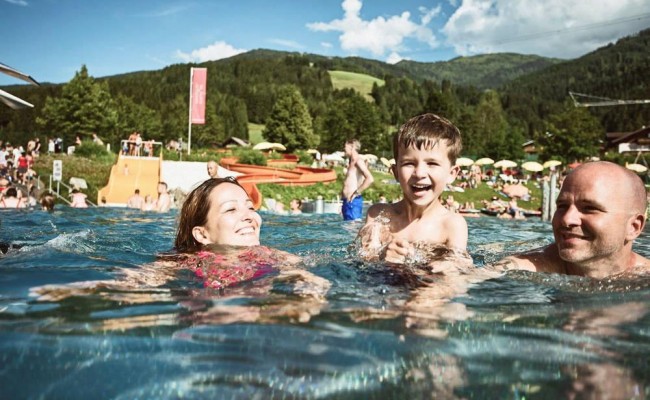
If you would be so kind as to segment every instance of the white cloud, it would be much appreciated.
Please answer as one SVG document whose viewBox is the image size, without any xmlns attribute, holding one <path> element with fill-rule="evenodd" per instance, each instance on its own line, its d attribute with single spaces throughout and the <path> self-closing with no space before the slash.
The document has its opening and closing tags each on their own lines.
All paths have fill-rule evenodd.
<svg viewBox="0 0 650 400">
<path fill-rule="evenodd" d="M 8 3 L 21 6 L 27 6 L 29 5 L 27 1 L 23 0 L 4 0 Z"/>
<path fill-rule="evenodd" d="M 391 64 L 395 64 L 403 60 L 404 58 L 397 53 L 396 52 L 392 52 L 388 57 L 386 60 L 386 63 Z"/>
<path fill-rule="evenodd" d="M 304 46 L 297 42 L 291 40 L 279 39 L 269 39 L 268 41 L 271 43 L 285 47 L 289 48 L 298 49 L 304 49 Z"/>
<path fill-rule="evenodd" d="M 189 54 L 178 50 L 176 52 L 176 57 L 181 59 L 186 62 L 203 62 L 213 60 L 217 60 L 230 57 L 248 51 L 243 49 L 237 49 L 223 41 L 218 41 L 210 45 L 199 49 L 191 51 Z"/>
<path fill-rule="evenodd" d="M 362 5 L 362 0 L 343 0 L 342 5 L 344 13 L 343 19 L 336 19 L 329 22 L 318 22 L 307 24 L 308 28 L 314 31 L 331 32 L 341 32 L 339 39 L 342 50 L 355 54 L 364 51 L 371 52 L 375 57 L 405 49 L 405 40 L 412 39 L 426 43 L 432 48 L 437 46 L 437 41 L 432 31 L 425 26 L 430 23 L 432 18 L 440 13 L 440 8 L 429 9 L 420 8 L 422 15 L 420 24 L 413 21 L 409 12 L 405 11 L 400 14 L 386 17 L 380 16 L 370 20 L 363 20 L 360 16 Z"/>
<path fill-rule="evenodd" d="M 446 35 L 448 44 L 453 47 L 458 54 L 465 55 L 499 52 L 513 52 L 563 58 L 575 58 L 626 35 L 630 35 L 648 27 L 650 19 L 650 0 L 593 0 L 582 2 L 569 2 L 565 0 L 463 0 L 442 30 Z"/>
<path fill-rule="evenodd" d="M 322 42 L 320 43 L 322 47 L 327 48 L 328 48 L 328 49 L 333 47 L 333 45 L 331 43 L 327 42 Z"/>
</svg>

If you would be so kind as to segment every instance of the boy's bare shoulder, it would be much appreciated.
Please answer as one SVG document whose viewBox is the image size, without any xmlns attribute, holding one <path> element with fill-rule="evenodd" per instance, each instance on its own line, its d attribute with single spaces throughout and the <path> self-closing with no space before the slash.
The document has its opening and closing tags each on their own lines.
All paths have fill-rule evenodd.
<svg viewBox="0 0 650 400">
<path fill-rule="evenodd" d="M 381 214 L 388 216 L 396 213 L 396 208 L 395 203 L 387 204 L 389 203 L 379 203 L 371 206 L 368 210 L 367 214 L 369 218 L 374 219 Z"/>
</svg>

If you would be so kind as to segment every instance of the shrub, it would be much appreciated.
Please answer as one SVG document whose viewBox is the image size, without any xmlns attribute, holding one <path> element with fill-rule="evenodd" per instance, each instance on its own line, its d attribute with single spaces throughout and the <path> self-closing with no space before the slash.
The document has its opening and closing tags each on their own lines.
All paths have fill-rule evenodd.
<svg viewBox="0 0 650 400">
<path fill-rule="evenodd" d="M 75 150 L 75 155 L 83 157 L 92 158 L 100 158 L 105 156 L 109 154 L 104 145 L 98 144 L 91 141 L 82 141 L 81 145 L 77 146 Z"/>
<path fill-rule="evenodd" d="M 242 148 L 235 151 L 235 155 L 238 159 L 238 163 L 254 165 L 263 166 L 267 166 L 266 157 L 261 152 L 256 150 L 250 149 L 246 149 Z"/>
</svg>

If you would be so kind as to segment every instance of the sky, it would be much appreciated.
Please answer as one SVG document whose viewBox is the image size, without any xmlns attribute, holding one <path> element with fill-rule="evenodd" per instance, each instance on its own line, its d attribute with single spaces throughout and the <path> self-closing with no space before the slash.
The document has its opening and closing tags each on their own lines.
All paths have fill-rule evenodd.
<svg viewBox="0 0 650 400">
<path fill-rule="evenodd" d="M 0 62 L 30 75 L 39 82 L 66 83 L 85 64 L 91 76 L 99 77 L 144 70 L 158 70 L 173 64 L 221 59 L 259 48 L 320 54 L 327 56 L 357 56 L 394 63 L 404 59 L 423 62 L 447 61 L 456 57 L 499 52 L 511 52 L 569 59 L 576 58 L 623 37 L 650 27 L 650 0 L 349 0 L 0 0 Z M 0 85 L 21 84 L 20 80 L 0 73 Z"/>
</svg>

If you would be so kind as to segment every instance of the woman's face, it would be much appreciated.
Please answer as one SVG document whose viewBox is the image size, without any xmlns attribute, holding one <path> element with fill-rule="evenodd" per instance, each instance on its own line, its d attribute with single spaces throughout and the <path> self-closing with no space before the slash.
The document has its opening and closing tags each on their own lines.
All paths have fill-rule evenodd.
<svg viewBox="0 0 650 400">
<path fill-rule="evenodd" d="M 197 227 L 200 231 L 199 238 L 195 233 L 195 238 L 204 245 L 211 244 L 216 244 L 242 246 L 254 246 L 260 244 L 259 238 L 261 223 L 261 217 L 254 209 L 253 204 L 244 189 L 237 185 L 228 183 L 223 183 L 215 187 L 209 196 L 210 206 L 207 218 L 207 223 L 202 227 Z"/>
</svg>

